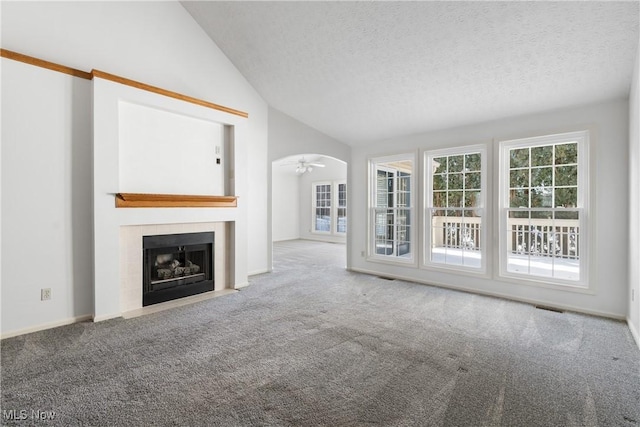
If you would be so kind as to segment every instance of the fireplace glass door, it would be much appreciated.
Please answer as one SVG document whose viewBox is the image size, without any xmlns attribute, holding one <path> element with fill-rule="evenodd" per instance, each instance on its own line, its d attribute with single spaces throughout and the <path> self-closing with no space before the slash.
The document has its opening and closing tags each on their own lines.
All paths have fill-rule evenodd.
<svg viewBox="0 0 640 427">
<path fill-rule="evenodd" d="M 143 237 L 144 261 L 143 306 L 213 290 L 213 250 L 214 232 L 151 236 Z"/>
</svg>

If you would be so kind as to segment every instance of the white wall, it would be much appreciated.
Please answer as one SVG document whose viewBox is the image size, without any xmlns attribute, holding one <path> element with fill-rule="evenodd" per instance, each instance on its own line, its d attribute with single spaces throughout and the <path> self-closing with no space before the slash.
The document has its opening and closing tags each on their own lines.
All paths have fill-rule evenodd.
<svg viewBox="0 0 640 427">
<path fill-rule="evenodd" d="M 269 266 L 267 198 L 267 105 L 219 49 L 206 35 L 178 2 L 2 2 L 2 47 L 11 50 L 83 70 L 97 69 L 247 112 L 249 117 L 242 139 L 236 143 L 235 193 L 239 196 L 238 222 L 246 225 L 235 229 L 236 240 L 242 244 L 240 251 L 246 255 L 235 260 L 237 269 L 248 273 L 266 271 Z M 44 187 L 24 180 L 25 171 L 34 172 L 35 165 L 50 168 L 38 173 L 52 183 L 55 197 L 31 204 L 23 217 L 3 215 L 2 303 L 3 319 L 25 319 L 14 323 L 2 323 L 3 333 L 51 322 L 62 322 L 74 317 L 91 314 L 91 294 L 85 290 L 75 290 L 68 277 L 62 278 L 66 291 L 54 291 L 50 314 L 24 316 L 20 310 L 43 311 L 37 294 L 35 307 L 31 305 L 34 298 L 33 289 L 18 288 L 22 283 L 8 281 L 4 272 L 9 263 L 5 250 L 17 244 L 18 235 L 5 235 L 9 228 L 18 230 L 24 227 L 27 219 L 33 220 L 45 229 L 72 223 L 74 227 L 51 237 L 52 247 L 64 249 L 69 245 L 70 233 L 82 233 L 82 222 L 76 227 L 76 217 L 91 210 L 91 202 L 83 199 L 84 186 L 91 185 L 86 175 L 70 175 L 68 169 L 52 169 L 51 159 L 62 160 L 52 154 L 66 150 L 66 156 L 87 166 L 91 161 L 85 147 L 77 147 L 79 139 L 66 136 L 80 128 L 89 131 L 89 118 L 57 120 L 53 131 L 30 129 L 28 134 L 19 129 L 5 130 L 5 123 L 14 123 L 7 112 L 13 108 L 12 98 L 5 97 L 4 90 L 26 80 L 4 72 L 3 68 L 3 151 L 2 165 L 3 207 L 5 213 L 11 193 L 4 194 L 9 185 L 28 193 L 36 187 L 41 195 Z M 61 90 L 60 94 L 45 93 L 44 100 L 52 98 L 60 104 L 48 106 L 50 110 L 41 110 L 35 106 L 28 113 L 32 127 L 40 126 L 51 110 L 71 116 L 78 106 L 88 118 L 90 113 L 90 91 L 75 79 L 62 90 L 62 83 L 49 85 L 49 77 L 38 76 L 31 84 L 35 87 L 45 86 L 50 91 Z M 4 132 L 16 132 L 22 144 L 32 148 L 27 152 L 21 151 L 13 156 Z M 67 271 L 75 271 L 80 261 L 67 253 L 61 261 Z M 69 206 L 66 194 L 71 194 L 73 210 Z M 85 247 L 73 247 L 85 255 Z M 52 218 L 59 211 L 59 220 Z M 50 142 L 62 137 L 61 142 Z"/>
<path fill-rule="evenodd" d="M 326 165 L 324 168 L 314 168 L 312 172 L 305 173 L 299 177 L 300 195 L 299 213 L 300 219 L 300 238 L 304 239 L 340 243 L 346 243 L 346 236 L 333 234 L 315 233 L 312 230 L 312 208 L 313 204 L 312 193 L 313 191 L 312 184 L 316 182 L 327 182 L 332 183 L 338 181 L 346 181 L 347 177 L 347 165 L 343 162 L 332 158 L 324 157 L 318 161 Z M 349 193 L 347 190 L 347 198 Z"/>
<path fill-rule="evenodd" d="M 428 149 L 485 143 L 493 148 L 495 140 L 520 138 L 588 128 L 592 130 L 592 160 L 595 164 L 590 174 L 593 187 L 592 212 L 594 250 L 590 258 L 590 281 L 594 287 L 593 294 L 530 286 L 496 279 L 497 264 L 489 262 L 489 274 L 487 278 L 439 271 L 370 262 L 360 254 L 367 249 L 367 222 L 356 223 L 350 221 L 351 267 L 355 270 L 406 278 L 417 281 L 497 295 L 620 318 L 626 317 L 628 308 L 628 283 L 627 227 L 619 225 L 628 223 L 629 214 L 628 193 L 628 145 L 629 115 L 627 99 L 512 118 L 486 123 L 383 141 L 377 144 L 353 149 L 349 171 L 350 179 L 350 218 L 367 218 L 367 176 L 368 158 L 406 152 L 420 153 L 418 159 L 422 159 L 423 149 Z M 492 239 L 489 252 L 495 260 L 496 233 L 490 233 Z M 495 188 L 497 176 L 491 175 Z M 496 203 L 490 198 L 490 207 Z M 497 150 L 492 150 L 495 158 Z M 423 255 L 419 251 L 418 260 Z"/>
<path fill-rule="evenodd" d="M 118 122 L 113 124 L 119 131 L 118 151 L 119 155 L 119 183 L 121 192 L 163 194 L 225 195 L 225 181 L 224 166 L 226 162 L 216 162 L 216 159 L 222 160 L 224 143 L 224 124 L 198 119 L 189 116 L 126 101 L 118 100 Z"/>
<path fill-rule="evenodd" d="M 3 58 L 2 63 L 2 255 L 2 333 L 27 329 L 36 325 L 56 326 L 92 313 L 93 278 L 92 271 L 91 146 L 91 82 Z M 40 301 L 40 288 L 51 288 L 53 298 L 49 301 Z"/>
<path fill-rule="evenodd" d="M 350 156 L 350 147 L 345 144 L 322 133 L 269 106 L 268 130 L 269 138 L 269 161 L 274 161 L 286 157 L 303 153 L 314 153 L 335 158 L 348 163 Z"/>
<path fill-rule="evenodd" d="M 2 193 L 0 193 L 0 335 L 2 330 L 2 317 L 1 313 L 2 307 L 1 308 L 2 294 L 2 243 L 3 239 L 2 226 L 3 217 L 2 210 Z M 3 180 L 2 179 L 2 152 L 3 150 L 1 142 L 2 142 L 2 107 L 3 93 L 1 80 L 0 83 L 0 191 L 2 191 Z M 2 21 L 2 7 L 0 3 L 0 24 Z M 2 66 L 0 62 L 0 80 L 2 75 Z M 0 46 L 2 46 L 2 42 L 1 31 L 0 32 Z"/>
<path fill-rule="evenodd" d="M 272 238 L 274 242 L 287 240 L 300 239 L 300 193 L 299 178 L 295 172 L 278 165 L 274 164 L 272 170 L 272 197 L 271 201 L 272 205 Z"/>
<path fill-rule="evenodd" d="M 628 319 L 630 326 L 639 347 L 640 347 L 640 84 L 639 80 L 640 60 L 640 47 L 636 59 L 634 73 L 629 98 L 629 116 L 630 120 L 629 127 L 629 210 L 630 214 L 629 221 L 629 293 L 633 295 L 633 300 L 629 294 L 629 313 Z"/>
</svg>

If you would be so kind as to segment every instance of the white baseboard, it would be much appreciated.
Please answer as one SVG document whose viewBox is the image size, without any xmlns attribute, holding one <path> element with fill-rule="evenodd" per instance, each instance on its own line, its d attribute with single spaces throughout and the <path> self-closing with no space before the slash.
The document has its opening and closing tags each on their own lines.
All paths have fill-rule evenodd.
<svg viewBox="0 0 640 427">
<path fill-rule="evenodd" d="M 486 291 L 481 289 L 458 286 L 432 281 L 425 281 L 399 275 L 394 275 L 358 268 L 349 268 L 350 271 L 358 272 L 371 275 L 389 277 L 404 281 L 427 285 L 467 292 L 475 294 L 490 296 L 515 301 L 531 304 L 541 304 L 559 309 L 608 318 L 625 321 L 626 317 L 618 314 L 595 310 L 591 310 L 569 305 L 553 303 L 548 301 L 523 298 L 497 292 Z"/>
<path fill-rule="evenodd" d="M 234 289 L 238 289 L 243 288 L 247 286 L 249 286 L 249 282 L 243 282 L 245 283 L 240 283 L 235 285 Z"/>
<path fill-rule="evenodd" d="M 340 244 L 346 244 L 346 237 L 335 236 L 313 235 L 305 235 L 307 236 L 300 237 L 299 240 L 311 241 L 320 242 Z"/>
<path fill-rule="evenodd" d="M 122 314 L 120 313 L 116 313 L 112 314 L 96 316 L 95 315 L 92 317 L 94 322 L 99 322 L 108 320 L 116 318 L 122 317 Z"/>
<path fill-rule="evenodd" d="M 637 346 L 640 350 L 640 334 L 631 321 L 631 319 L 627 318 L 627 323 Z"/>
<path fill-rule="evenodd" d="M 37 325 L 31 327 L 13 331 L 6 332 L 1 334 L 0 339 L 4 339 L 40 331 L 62 326 L 64 326 L 80 322 L 92 320 L 93 316 L 91 315 L 84 315 L 70 318 L 53 322 Z"/>
<path fill-rule="evenodd" d="M 271 272 L 268 270 L 270 269 L 262 269 L 253 271 L 247 273 L 248 276 L 252 276 L 262 274 Z M 236 286 L 237 288 L 237 285 Z"/>
</svg>

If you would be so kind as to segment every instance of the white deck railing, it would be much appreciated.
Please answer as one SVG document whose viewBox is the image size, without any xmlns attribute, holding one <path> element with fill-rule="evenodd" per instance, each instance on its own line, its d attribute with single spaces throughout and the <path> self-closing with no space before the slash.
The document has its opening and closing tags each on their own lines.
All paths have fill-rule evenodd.
<svg viewBox="0 0 640 427">
<path fill-rule="evenodd" d="M 579 259 L 579 220 L 519 219 L 509 218 L 507 225 L 510 235 L 507 241 L 508 251 L 515 254 L 549 256 L 571 259 Z M 480 249 L 482 235 L 481 230 L 482 219 L 478 217 L 455 217 L 433 216 L 432 221 L 432 247 L 441 247 L 474 250 Z"/>
<path fill-rule="evenodd" d="M 441 247 L 467 249 L 479 249 L 481 241 L 481 222 L 483 220 L 479 217 L 455 217 L 433 216 L 432 219 L 432 247 Z"/>
</svg>

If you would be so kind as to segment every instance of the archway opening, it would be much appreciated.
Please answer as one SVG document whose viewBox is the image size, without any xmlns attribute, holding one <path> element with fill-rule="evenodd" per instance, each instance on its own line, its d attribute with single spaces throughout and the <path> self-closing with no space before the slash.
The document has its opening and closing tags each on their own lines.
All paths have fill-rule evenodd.
<svg viewBox="0 0 640 427">
<path fill-rule="evenodd" d="M 272 224 L 273 264 L 275 270 L 278 266 L 276 245 L 281 248 L 294 241 L 317 242 L 342 246 L 334 248 L 345 253 L 340 262 L 346 268 L 346 244 L 348 229 L 348 220 L 347 199 L 348 195 L 347 180 L 347 163 L 332 157 L 311 153 L 300 153 L 272 161 L 272 181 L 271 190 Z"/>
</svg>

